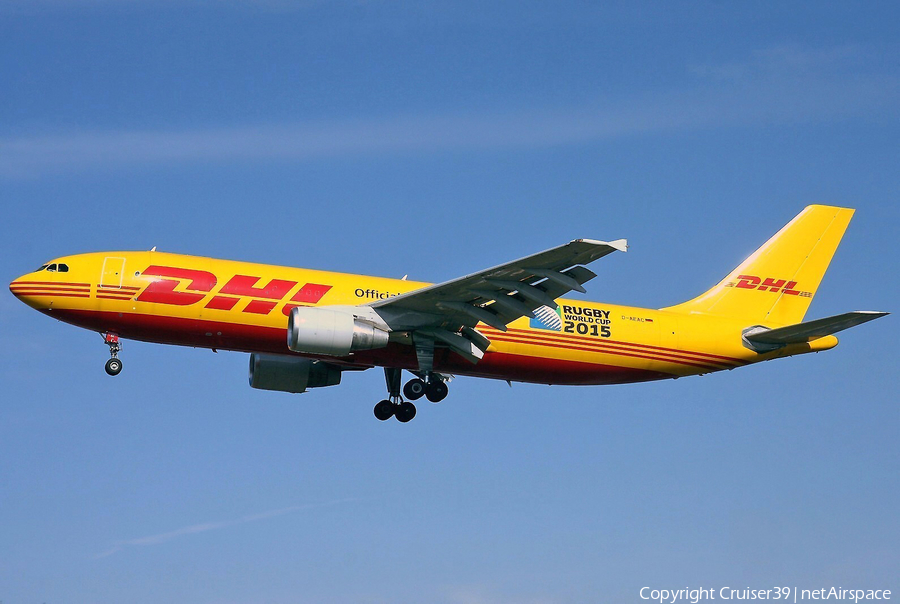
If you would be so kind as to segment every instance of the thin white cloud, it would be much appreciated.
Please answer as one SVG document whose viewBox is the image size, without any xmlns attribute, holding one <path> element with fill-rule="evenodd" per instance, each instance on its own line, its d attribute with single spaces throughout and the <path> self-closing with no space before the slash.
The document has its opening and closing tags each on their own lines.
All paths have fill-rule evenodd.
<svg viewBox="0 0 900 604">
<path fill-rule="evenodd" d="M 753 51 L 746 59 L 739 61 L 699 64 L 689 66 L 688 71 L 694 75 L 712 80 L 744 82 L 777 78 L 816 77 L 832 77 L 836 74 L 849 71 L 864 72 L 868 66 L 878 68 L 878 54 L 867 47 L 848 44 L 830 47 L 810 48 L 792 44 L 779 44 Z"/>
<path fill-rule="evenodd" d="M 0 13 L 5 12 L 17 14 L 32 14 L 42 12 L 75 9 L 89 9 L 97 7 L 105 9 L 116 8 L 133 8 L 137 7 L 148 8 L 183 7 L 188 4 L 198 7 L 208 7 L 208 3 L 203 0 L 0 0 Z M 266 10 L 293 11 L 306 9 L 323 4 L 326 0 L 231 0 L 227 3 L 223 0 L 217 3 L 217 8 L 232 6 Z M 345 0 L 346 3 L 357 3 L 361 0 Z"/>
<path fill-rule="evenodd" d="M 327 507 L 360 500 L 356 498 L 346 498 L 321 503 L 298 505 L 281 508 L 224 521 L 208 522 L 186 526 L 167 532 L 116 542 L 108 549 L 94 556 L 95 559 L 107 557 L 119 552 L 127 547 L 155 545 L 161 544 L 183 536 L 201 533 L 253 522 L 284 515 L 304 510 Z"/>
<path fill-rule="evenodd" d="M 186 130 L 114 130 L 0 138 L 0 178 L 30 178 L 48 174 L 152 168 L 169 165 L 247 163 L 260 161 L 293 163 L 321 159 L 371 156 L 387 153 L 427 153 L 505 149 L 525 149 L 561 145 L 581 144 L 649 133 L 792 123 L 860 116 L 878 120 L 895 114 L 900 95 L 900 80 L 897 76 L 843 69 L 833 73 L 828 66 L 843 65 L 854 55 L 850 49 L 805 53 L 793 48 L 767 51 L 746 64 L 692 69 L 694 74 L 705 76 L 695 88 L 596 103 L 593 107 L 463 115 L 404 116 L 380 119 L 274 124 Z"/>
</svg>

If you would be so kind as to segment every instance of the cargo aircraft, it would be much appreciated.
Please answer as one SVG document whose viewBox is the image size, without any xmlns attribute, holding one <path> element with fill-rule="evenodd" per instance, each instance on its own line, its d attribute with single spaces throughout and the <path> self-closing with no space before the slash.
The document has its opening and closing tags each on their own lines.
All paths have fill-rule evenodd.
<svg viewBox="0 0 900 604">
<path fill-rule="evenodd" d="M 602 241 L 583 239 L 439 284 L 247 263 L 151 251 L 88 253 L 57 258 L 10 283 L 11 292 L 29 306 L 58 320 L 101 333 L 110 353 L 105 372 L 116 376 L 121 370 L 121 339 L 249 352 L 249 382 L 255 388 L 293 393 L 340 384 L 343 372 L 384 367 L 388 396 L 373 408 L 377 419 L 407 422 L 416 415 L 415 399 L 439 402 L 448 395 L 447 382 L 454 374 L 542 384 L 596 385 L 640 382 L 716 372 L 781 357 L 831 349 L 838 341 L 833 333 L 884 316 L 884 312 L 856 311 L 806 322 L 801 322 L 855 210 L 816 205 L 808 207 L 710 290 L 687 302 L 656 310 L 560 298 L 572 290 L 585 293 L 583 285 L 597 275 L 584 265 L 626 248 L 626 240 Z M 401 390 L 401 371 L 414 375 Z"/>
</svg>

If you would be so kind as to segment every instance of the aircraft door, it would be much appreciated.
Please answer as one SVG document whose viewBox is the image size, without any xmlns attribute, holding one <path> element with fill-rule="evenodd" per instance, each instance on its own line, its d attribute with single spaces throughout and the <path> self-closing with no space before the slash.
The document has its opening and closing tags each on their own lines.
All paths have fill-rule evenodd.
<svg viewBox="0 0 900 604">
<path fill-rule="evenodd" d="M 121 288 L 124 274 L 125 257 L 106 257 L 103 264 L 100 282 L 100 287 L 113 288 Z"/>
</svg>

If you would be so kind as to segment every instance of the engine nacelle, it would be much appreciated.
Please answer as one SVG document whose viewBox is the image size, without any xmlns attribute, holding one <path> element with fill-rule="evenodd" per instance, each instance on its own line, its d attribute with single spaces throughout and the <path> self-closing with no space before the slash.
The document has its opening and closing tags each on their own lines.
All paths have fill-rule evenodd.
<svg viewBox="0 0 900 604">
<path fill-rule="evenodd" d="M 296 307 L 291 310 L 289 317 L 287 337 L 288 348 L 295 352 L 336 356 L 347 356 L 351 351 L 382 348 L 388 345 L 389 333 L 368 320 L 361 319 L 354 312 L 353 307 Z"/>
<path fill-rule="evenodd" d="M 297 393 L 303 393 L 306 389 L 337 385 L 341 380 L 341 369 L 334 365 L 321 361 L 284 355 L 254 353 L 250 355 L 249 372 L 249 380 L 252 388 Z"/>
</svg>

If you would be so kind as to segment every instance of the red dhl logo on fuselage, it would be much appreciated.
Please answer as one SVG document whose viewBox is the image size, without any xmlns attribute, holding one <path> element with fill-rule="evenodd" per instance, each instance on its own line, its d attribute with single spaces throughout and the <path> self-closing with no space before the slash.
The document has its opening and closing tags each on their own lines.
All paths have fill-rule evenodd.
<svg viewBox="0 0 900 604">
<path fill-rule="evenodd" d="M 187 306 L 198 303 L 214 290 L 218 283 L 217 276 L 209 271 L 152 265 L 142 272 L 143 276 L 158 277 L 137 297 L 137 301 L 182 306 Z M 257 286 L 261 277 L 245 275 L 236 275 L 225 283 L 207 303 L 204 308 L 223 310 L 232 310 L 244 296 L 253 298 L 241 312 L 267 315 L 298 285 L 297 281 L 274 279 L 265 284 Z M 281 311 L 288 316 L 292 308 L 318 303 L 333 286 L 311 283 L 306 283 L 292 296 Z M 186 283 L 182 291 L 177 290 L 184 280 Z"/>
<path fill-rule="evenodd" d="M 778 292 L 788 295 L 794 295 L 804 297 L 811 297 L 813 293 L 806 291 L 802 291 L 794 289 L 797 285 L 797 281 L 788 281 L 784 279 L 767 278 L 763 279 L 759 277 L 750 275 L 738 275 L 737 281 L 725 283 L 725 287 L 732 287 L 744 289 L 749 289 L 761 291 Z"/>
</svg>

